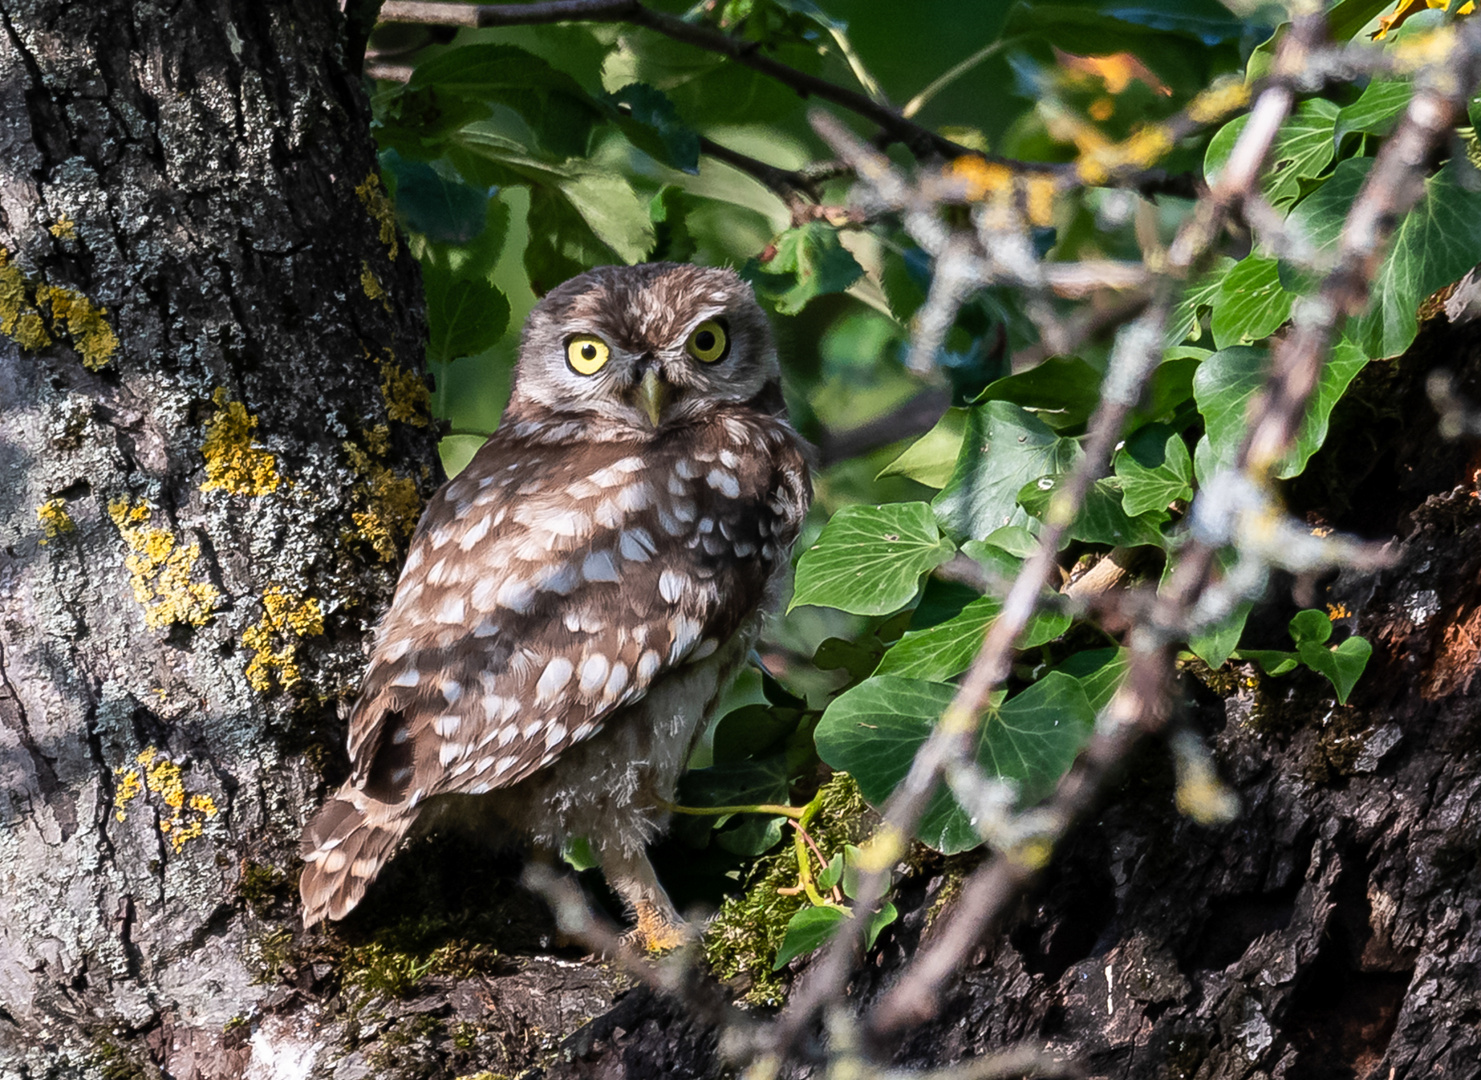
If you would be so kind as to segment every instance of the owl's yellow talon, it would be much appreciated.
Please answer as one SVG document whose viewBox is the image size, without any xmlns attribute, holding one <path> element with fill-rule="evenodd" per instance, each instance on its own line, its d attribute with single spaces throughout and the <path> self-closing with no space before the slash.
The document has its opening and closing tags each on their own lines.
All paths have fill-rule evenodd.
<svg viewBox="0 0 1481 1080">
<path fill-rule="evenodd" d="M 640 901 L 636 906 L 637 925 L 627 936 L 628 941 L 635 947 L 650 954 L 665 953 L 681 947 L 691 938 L 692 931 L 688 924 L 650 901 Z"/>
</svg>

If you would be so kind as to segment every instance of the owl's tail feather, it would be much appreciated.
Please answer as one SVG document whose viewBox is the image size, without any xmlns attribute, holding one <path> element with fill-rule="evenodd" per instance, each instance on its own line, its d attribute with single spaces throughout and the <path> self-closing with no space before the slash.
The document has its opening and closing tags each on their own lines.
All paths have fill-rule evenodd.
<svg viewBox="0 0 1481 1080">
<path fill-rule="evenodd" d="M 325 919 L 339 920 L 355 908 L 417 816 L 415 811 L 402 804 L 384 804 L 347 785 L 326 803 L 305 828 L 299 847 L 305 866 L 299 882 L 303 908 L 303 923 L 306 929 Z"/>
</svg>

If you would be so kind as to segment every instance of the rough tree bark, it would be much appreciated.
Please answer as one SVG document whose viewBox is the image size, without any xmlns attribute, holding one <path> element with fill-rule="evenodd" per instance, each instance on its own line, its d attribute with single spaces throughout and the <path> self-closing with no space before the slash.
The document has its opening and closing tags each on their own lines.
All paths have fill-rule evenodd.
<svg viewBox="0 0 1481 1080">
<path fill-rule="evenodd" d="M 600 965 L 547 955 L 548 923 L 511 891 L 498 863 L 435 839 L 391 868 L 380 902 L 328 938 L 298 933 L 292 892 L 297 828 L 342 764 L 336 704 L 357 680 L 367 628 L 387 601 L 398 547 L 437 468 L 418 375 L 421 321 L 413 260 L 398 245 L 377 184 L 364 93 L 343 64 L 344 27 L 332 1 L 188 0 L 175 4 L 0 0 L 0 910 L 0 1077 L 450 1077 L 483 1069 L 594 1077 L 720 1076 L 714 1031 L 642 990 L 612 1002 L 622 984 Z M 1407 359 L 1371 370 L 1334 436 L 1297 500 L 1338 527 L 1407 536 L 1394 569 L 1329 589 L 1378 651 L 1350 706 L 1336 707 L 1317 678 L 1188 677 L 1188 717 L 1209 736 L 1246 809 L 1234 826 L 1207 831 L 1176 816 L 1166 759 L 1149 751 L 1100 819 L 1076 834 L 1015 924 L 972 959 L 943 1015 L 895 1051 L 901 1063 L 943 1063 L 1020 1040 L 1045 1041 L 1096 1076 L 1232 1078 L 1470 1076 L 1481 1053 L 1481 840 L 1475 666 L 1481 655 L 1481 510 L 1465 448 L 1438 449 L 1421 381 L 1437 361 L 1479 370 L 1477 329 L 1433 325 Z M 480 912 L 506 928 L 498 948 L 528 957 L 444 956 L 433 974 L 375 967 L 388 911 Z M 963 865 L 926 861 L 901 886 L 902 917 L 856 990 L 863 1001 L 893 977 Z M 364 982 L 345 994 L 351 954 Z"/>
</svg>

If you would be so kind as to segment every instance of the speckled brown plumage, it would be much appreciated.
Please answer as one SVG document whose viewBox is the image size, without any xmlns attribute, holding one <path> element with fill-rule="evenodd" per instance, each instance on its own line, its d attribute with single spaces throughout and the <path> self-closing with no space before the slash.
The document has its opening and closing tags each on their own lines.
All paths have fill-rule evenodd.
<svg viewBox="0 0 1481 1080">
<path fill-rule="evenodd" d="M 730 271 L 656 264 L 594 271 L 562 285 L 537 306 L 526 325 L 511 403 L 502 424 L 464 471 L 433 496 L 420 523 L 350 720 L 351 778 L 304 830 L 304 922 L 347 914 L 428 801 L 473 796 L 545 847 L 584 835 L 599 855 L 611 884 L 642 914 L 675 920 L 643 848 L 664 823 L 663 812 L 702 722 L 753 643 L 765 603 L 784 569 L 811 496 L 803 445 L 781 416 L 776 360 L 766 322 L 747 287 Z M 574 339 L 595 338 L 611 352 L 600 371 L 583 376 L 567 358 Z M 699 340 L 725 353 L 715 362 L 696 359 L 696 326 L 714 329 Z"/>
</svg>

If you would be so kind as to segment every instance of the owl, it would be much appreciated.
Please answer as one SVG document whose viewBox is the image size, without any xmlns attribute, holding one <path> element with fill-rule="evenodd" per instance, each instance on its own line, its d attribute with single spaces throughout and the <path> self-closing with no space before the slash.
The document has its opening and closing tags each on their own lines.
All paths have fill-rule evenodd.
<svg viewBox="0 0 1481 1080">
<path fill-rule="evenodd" d="M 554 289 L 534 308 L 524 328 L 510 402 L 500 426 L 462 472 L 434 495 L 417 527 L 390 609 L 380 624 L 361 693 L 349 713 L 348 747 L 353 774 L 304 829 L 301 887 L 305 926 L 350 912 L 421 813 L 476 798 L 482 816 L 552 852 L 574 836 L 587 838 L 609 883 L 632 910 L 639 941 L 660 948 L 683 926 L 647 858 L 646 845 L 663 830 L 678 778 L 723 689 L 748 656 L 784 571 L 811 498 L 806 446 L 785 420 L 776 353 L 767 320 L 747 286 L 733 271 L 661 263 L 592 270 Z"/>
</svg>

